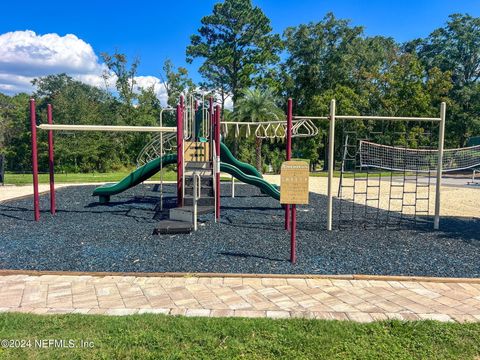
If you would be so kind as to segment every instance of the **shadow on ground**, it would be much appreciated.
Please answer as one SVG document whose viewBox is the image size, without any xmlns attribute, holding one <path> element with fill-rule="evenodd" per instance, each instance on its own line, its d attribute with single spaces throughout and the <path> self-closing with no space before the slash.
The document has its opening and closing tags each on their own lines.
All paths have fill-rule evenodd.
<svg viewBox="0 0 480 360">
<path fill-rule="evenodd" d="M 52 217 L 48 212 L 49 200 L 48 195 L 41 196 L 42 217 L 39 223 L 33 221 L 32 198 L 21 199 L 0 204 L 0 269 L 136 272 L 205 272 L 323 274 L 363 274 L 474 277 L 480 276 L 480 219 L 442 217 L 440 231 L 432 231 L 431 219 L 416 222 L 408 221 L 386 228 L 368 228 L 361 220 L 346 221 L 344 230 L 326 231 L 326 197 L 311 193 L 310 205 L 298 207 L 297 265 L 289 264 L 290 236 L 284 229 L 284 212 L 277 201 L 262 195 L 255 188 L 245 185 L 236 185 L 236 198 L 230 198 L 229 185 L 223 184 L 221 222 L 215 223 L 212 215 L 202 216 L 199 231 L 188 235 L 151 235 L 158 220 L 168 215 L 168 209 L 176 204 L 174 185 L 165 185 L 164 210 L 160 212 L 158 206 L 160 195 L 152 185 L 142 185 L 113 197 L 109 206 L 101 205 L 91 196 L 94 186 L 65 187 L 57 192 L 58 213 Z"/>
</svg>

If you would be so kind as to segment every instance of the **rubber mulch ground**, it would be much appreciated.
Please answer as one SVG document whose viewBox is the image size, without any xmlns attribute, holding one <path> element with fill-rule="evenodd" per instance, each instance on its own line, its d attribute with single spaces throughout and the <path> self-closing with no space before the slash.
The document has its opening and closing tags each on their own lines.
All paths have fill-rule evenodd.
<svg viewBox="0 0 480 360">
<path fill-rule="evenodd" d="M 229 185 L 223 184 L 221 223 L 214 223 L 212 214 L 205 216 L 198 232 L 186 235 L 151 235 L 158 221 L 153 219 L 160 195 L 153 185 L 142 185 L 113 197 L 110 206 L 97 204 L 97 199 L 91 196 L 94 186 L 65 187 L 57 192 L 58 213 L 54 218 L 48 213 L 49 195 L 41 195 L 42 218 L 39 223 L 33 222 L 32 197 L 0 203 L 0 269 L 130 272 L 199 272 L 325 274 L 366 274 L 459 277 L 480 277 L 480 219 L 442 218 L 441 231 L 431 231 L 431 224 L 405 222 L 392 228 L 365 228 L 357 223 L 344 223 L 345 229 L 325 232 L 326 214 L 326 197 L 311 193 L 309 206 L 298 206 L 297 263 L 293 265 L 289 262 L 290 236 L 284 229 L 284 213 L 277 201 L 260 194 L 257 189 L 246 185 L 237 185 L 235 198 L 229 197 Z M 173 185 L 166 185 L 165 204 L 175 203 Z M 340 203 L 335 203 L 336 214 Z"/>
</svg>

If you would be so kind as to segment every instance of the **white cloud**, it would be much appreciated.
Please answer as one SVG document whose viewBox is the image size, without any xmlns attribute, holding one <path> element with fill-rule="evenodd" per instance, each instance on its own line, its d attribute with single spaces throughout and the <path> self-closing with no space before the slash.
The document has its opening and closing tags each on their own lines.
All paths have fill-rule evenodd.
<svg viewBox="0 0 480 360">
<path fill-rule="evenodd" d="M 152 76 L 137 76 L 135 79 L 137 90 L 139 88 L 143 88 L 147 89 L 153 86 L 154 91 L 158 99 L 160 99 L 161 103 L 165 105 L 168 99 L 166 88 L 159 78 Z"/>
<path fill-rule="evenodd" d="M 20 92 L 31 92 L 32 88 L 31 82 L 33 78 L 20 75 L 13 74 L 9 74 L 0 72 L 0 92 L 10 94 L 14 94 Z"/>
<path fill-rule="evenodd" d="M 225 108 L 231 110 L 233 110 L 233 105 L 232 96 L 229 96 L 225 101 Z"/>
<path fill-rule="evenodd" d="M 66 73 L 76 79 L 93 86 L 106 87 L 102 75 L 106 68 L 105 64 L 100 62 L 91 45 L 72 34 L 61 36 L 55 33 L 40 35 L 32 31 L 17 31 L 0 34 L 0 92 L 11 94 L 22 92 L 32 92 L 34 89 L 31 82 L 34 78 L 51 74 Z M 139 76 L 135 79 L 138 87 L 148 87 L 153 85 L 156 93 L 162 103 L 166 104 L 166 92 L 165 87 L 159 79 L 153 76 Z M 108 83 L 110 87 L 114 87 L 115 79 L 113 76 Z"/>
<path fill-rule="evenodd" d="M 35 32 L 26 30 L 11 32 L 0 35 L 0 72 L 4 74 L 12 74 L 30 77 L 42 76 L 54 73 L 64 72 L 72 75 L 91 74 L 97 74 L 101 73 L 103 66 L 98 62 L 98 58 L 90 45 L 74 35 L 70 34 L 63 36 L 56 34 L 37 35 Z"/>
</svg>

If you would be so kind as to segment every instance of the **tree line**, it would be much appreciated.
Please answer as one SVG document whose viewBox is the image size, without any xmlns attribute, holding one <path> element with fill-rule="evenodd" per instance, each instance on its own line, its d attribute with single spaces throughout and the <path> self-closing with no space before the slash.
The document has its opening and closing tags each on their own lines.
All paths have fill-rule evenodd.
<svg viewBox="0 0 480 360">
<path fill-rule="evenodd" d="M 169 105 L 174 107 L 180 94 L 199 89 L 212 91 L 223 105 L 230 97 L 234 108 L 223 112 L 224 120 L 251 121 L 274 120 L 273 115 L 285 113 L 286 98 L 294 98 L 294 113 L 305 115 L 327 115 L 330 100 L 336 98 L 338 113 L 358 115 L 417 116 L 438 116 L 440 103 L 447 102 L 446 148 L 463 147 L 472 136 L 480 135 L 480 19 L 466 14 L 451 14 L 442 28 L 433 29 L 429 36 L 400 43 L 389 37 L 366 35 L 362 26 L 353 26 L 347 19 L 340 19 L 330 12 L 318 21 L 287 28 L 280 34 L 274 33 L 267 15 L 249 0 L 226 0 L 214 5 L 212 13 L 201 18 L 201 25 L 186 48 L 187 62 L 198 62 L 202 81 L 195 85 L 185 68 L 177 68 L 167 59 L 161 77 L 167 88 Z M 135 90 L 135 79 L 138 61 L 129 62 L 123 54 L 102 54 L 104 62 L 116 77 L 116 93 L 78 82 L 64 74 L 52 75 L 35 80 L 36 91 L 33 95 L 39 102 L 39 111 L 49 102 L 54 105 L 55 119 L 60 123 L 148 125 L 157 124 L 161 106 L 152 88 Z M 144 134 L 78 134 L 57 135 L 56 146 L 59 166 L 68 171 L 107 171 L 132 166 L 140 149 L 150 138 Z M 6 155 L 8 170 L 19 171 L 29 168 L 28 94 L 0 95 L 0 151 Z M 240 141 L 231 135 L 225 140 L 240 159 L 255 164 L 262 169 L 267 163 L 277 170 L 284 158 L 283 147 L 251 137 Z M 318 136 L 294 142 L 294 156 L 308 159 L 313 167 L 324 160 L 325 136 L 327 129 L 321 126 Z M 39 144 L 45 148 L 45 134 Z"/>
</svg>

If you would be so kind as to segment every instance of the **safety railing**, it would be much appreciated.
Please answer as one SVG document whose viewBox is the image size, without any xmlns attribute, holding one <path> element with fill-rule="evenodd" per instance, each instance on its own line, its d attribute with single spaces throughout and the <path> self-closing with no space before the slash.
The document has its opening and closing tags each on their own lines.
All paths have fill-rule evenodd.
<svg viewBox="0 0 480 360">
<path fill-rule="evenodd" d="M 199 173 L 194 171 L 193 176 L 193 223 L 194 231 L 197 231 L 198 227 L 198 201 L 201 197 L 201 178 Z"/>
</svg>

